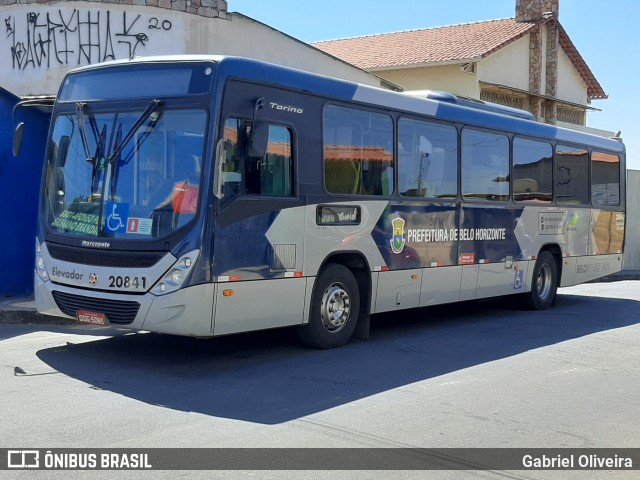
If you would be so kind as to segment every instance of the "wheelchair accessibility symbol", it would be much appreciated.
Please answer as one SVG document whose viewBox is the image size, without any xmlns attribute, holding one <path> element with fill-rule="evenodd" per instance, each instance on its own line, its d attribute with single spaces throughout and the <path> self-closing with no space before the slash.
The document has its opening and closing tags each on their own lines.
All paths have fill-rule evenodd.
<svg viewBox="0 0 640 480">
<path fill-rule="evenodd" d="M 126 233 L 127 222 L 129 215 L 129 205 L 125 203 L 108 202 L 106 203 L 105 218 L 105 232 L 110 233 Z"/>
<path fill-rule="evenodd" d="M 522 289 L 524 284 L 524 270 L 520 269 L 516 269 L 515 274 L 514 285 L 514 289 Z"/>
</svg>

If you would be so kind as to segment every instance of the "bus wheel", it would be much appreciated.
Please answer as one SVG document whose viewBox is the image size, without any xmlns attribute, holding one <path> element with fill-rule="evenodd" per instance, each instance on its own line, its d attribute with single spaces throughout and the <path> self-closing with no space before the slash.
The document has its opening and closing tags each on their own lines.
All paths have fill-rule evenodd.
<svg viewBox="0 0 640 480">
<path fill-rule="evenodd" d="M 545 310 L 551 307 L 555 300 L 558 283 L 557 265 L 554 257 L 549 251 L 542 251 L 538 257 L 533 272 L 531 292 L 524 294 L 525 306 L 530 309 L 535 310 Z"/>
<path fill-rule="evenodd" d="M 345 345 L 351 337 L 357 324 L 360 305 L 360 297 L 358 284 L 352 272 L 343 265 L 335 264 L 329 264 L 323 270 L 316 281 L 312 298 L 308 324 L 299 326 L 297 332 L 301 340 L 306 344 L 313 347 L 325 349 L 339 347 Z"/>
</svg>

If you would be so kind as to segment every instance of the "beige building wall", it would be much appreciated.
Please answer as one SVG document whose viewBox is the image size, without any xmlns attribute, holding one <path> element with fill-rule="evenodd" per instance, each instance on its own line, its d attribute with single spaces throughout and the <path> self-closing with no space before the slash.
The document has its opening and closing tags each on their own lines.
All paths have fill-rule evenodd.
<svg viewBox="0 0 640 480">
<path fill-rule="evenodd" d="M 464 73 L 461 69 L 461 64 L 453 64 L 419 68 L 410 68 L 399 70 L 375 71 L 376 74 L 402 87 L 406 90 L 442 90 L 459 95 L 478 98 L 480 93 L 477 80 L 475 74 Z"/>
<path fill-rule="evenodd" d="M 572 62 L 564 51 L 560 48 L 558 56 L 558 75 L 557 98 L 582 105 L 588 105 L 587 86 L 579 74 Z"/>
<path fill-rule="evenodd" d="M 5 27 L 0 45 L 0 86 L 19 96 L 56 93 L 63 77 L 72 68 L 104 61 L 129 58 L 134 51 L 137 56 L 172 54 L 221 54 L 246 56 L 370 85 L 380 86 L 380 78 L 328 55 L 311 46 L 270 27 L 240 14 L 220 12 L 220 17 L 211 17 L 158 7 L 82 1 L 64 2 L 2 5 L 1 15 Z"/>
<path fill-rule="evenodd" d="M 499 85 L 504 85 L 527 91 L 529 90 L 529 37 L 528 35 L 521 38 L 492 54 L 477 64 L 477 72 L 478 80 Z"/>
</svg>

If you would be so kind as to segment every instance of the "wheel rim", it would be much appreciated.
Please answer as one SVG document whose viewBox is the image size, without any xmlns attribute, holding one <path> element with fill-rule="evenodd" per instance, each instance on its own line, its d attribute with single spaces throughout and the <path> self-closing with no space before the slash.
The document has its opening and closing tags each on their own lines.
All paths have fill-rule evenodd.
<svg viewBox="0 0 640 480">
<path fill-rule="evenodd" d="M 552 284 L 552 276 L 551 267 L 547 264 L 543 264 L 540 269 L 536 282 L 536 287 L 539 298 L 546 300 L 549 296 L 551 292 Z"/>
<path fill-rule="evenodd" d="M 337 333 L 345 327 L 349 319 L 351 310 L 351 299 L 347 290 L 342 284 L 337 282 L 330 285 L 325 291 L 322 298 L 321 307 L 321 314 L 322 322 L 326 330 L 332 333 Z"/>
</svg>

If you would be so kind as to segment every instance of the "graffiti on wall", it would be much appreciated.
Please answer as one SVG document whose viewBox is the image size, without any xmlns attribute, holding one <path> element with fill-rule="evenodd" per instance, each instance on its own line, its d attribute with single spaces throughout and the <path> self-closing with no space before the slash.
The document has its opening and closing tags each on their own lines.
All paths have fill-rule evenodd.
<svg viewBox="0 0 640 480">
<path fill-rule="evenodd" d="M 141 54 L 153 42 L 162 43 L 174 26 L 172 20 L 123 11 L 99 10 L 60 9 L 38 12 L 27 12 L 24 17 L 9 14 L 4 19 L 4 26 L 14 70 L 20 70 L 83 65 L 105 61 L 132 57 Z"/>
</svg>

